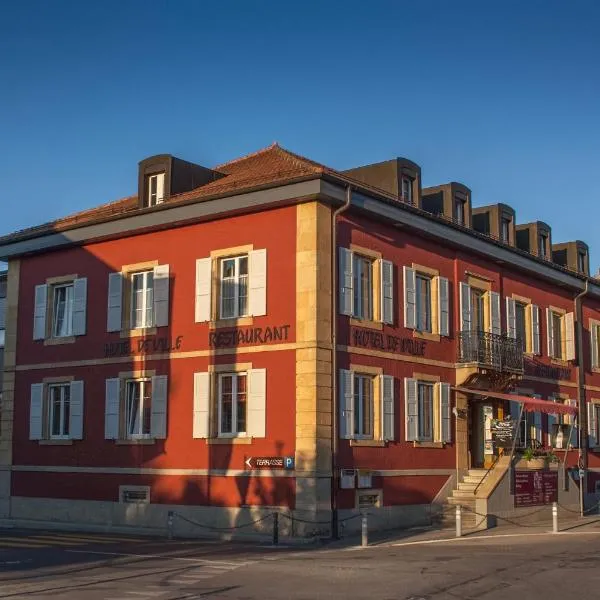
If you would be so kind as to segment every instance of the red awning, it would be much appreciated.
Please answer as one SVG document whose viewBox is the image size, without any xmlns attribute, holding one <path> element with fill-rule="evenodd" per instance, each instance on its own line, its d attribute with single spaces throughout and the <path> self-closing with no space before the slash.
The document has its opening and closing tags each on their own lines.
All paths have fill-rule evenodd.
<svg viewBox="0 0 600 600">
<path fill-rule="evenodd" d="M 484 390 L 459 387 L 454 387 L 453 390 L 463 393 L 477 395 L 486 398 L 491 398 L 522 403 L 524 410 L 531 412 L 542 412 L 550 414 L 567 414 L 576 415 L 578 411 L 577 407 L 572 405 L 519 395 L 495 392 Z"/>
</svg>

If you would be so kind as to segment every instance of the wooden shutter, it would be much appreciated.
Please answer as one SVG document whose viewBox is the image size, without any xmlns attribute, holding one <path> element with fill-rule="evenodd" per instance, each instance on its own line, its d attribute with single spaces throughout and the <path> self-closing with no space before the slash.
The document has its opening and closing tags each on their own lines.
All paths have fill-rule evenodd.
<svg viewBox="0 0 600 600">
<path fill-rule="evenodd" d="M 380 378 L 381 404 L 382 422 L 383 440 L 388 441 L 395 439 L 395 419 L 394 410 L 395 406 L 394 395 L 394 377 L 387 375 L 381 375 Z"/>
<path fill-rule="evenodd" d="M 35 286 L 34 313 L 33 336 L 33 340 L 38 340 L 45 339 L 46 335 L 46 322 L 47 304 L 48 286 L 44 284 Z"/>
<path fill-rule="evenodd" d="M 154 306 L 154 325 L 157 327 L 169 326 L 169 296 L 170 282 L 169 265 L 160 265 L 153 268 L 153 274 L 154 288 L 153 292 Z"/>
<path fill-rule="evenodd" d="M 387 324 L 394 324 L 394 312 L 393 308 L 394 304 L 393 263 L 389 261 L 381 259 L 380 262 L 381 284 L 381 313 L 382 321 Z"/>
<path fill-rule="evenodd" d="M 152 377 L 152 394 L 151 417 L 151 437 L 158 439 L 165 439 L 167 436 L 167 418 L 168 396 L 168 377 L 164 375 Z"/>
<path fill-rule="evenodd" d="M 71 381 L 70 385 L 69 422 L 69 430 L 71 439 L 79 440 L 83 439 L 84 400 L 84 382 L 80 380 L 78 381 Z"/>
<path fill-rule="evenodd" d="M 353 372 L 349 370 L 340 369 L 339 374 L 339 397 L 340 419 L 340 438 L 345 439 L 352 439 L 354 428 L 353 418 L 354 390 L 354 381 Z"/>
<path fill-rule="evenodd" d="M 507 337 L 512 339 L 516 339 L 517 335 L 516 326 L 516 302 L 514 299 L 507 297 L 506 300 L 506 310 L 507 332 Z"/>
<path fill-rule="evenodd" d="M 120 409 L 120 379 L 115 378 L 113 379 L 107 379 L 105 383 L 105 439 L 119 439 Z"/>
<path fill-rule="evenodd" d="M 39 440 L 43 439 L 43 412 L 44 384 L 31 384 L 30 409 L 29 434 L 29 440 Z"/>
<path fill-rule="evenodd" d="M 569 312 L 564 317 L 565 341 L 565 360 L 570 361 L 574 361 L 576 357 L 575 347 L 574 318 L 574 312 Z"/>
<path fill-rule="evenodd" d="M 107 331 L 110 332 L 120 331 L 122 327 L 122 305 L 123 283 L 123 277 L 121 272 L 109 273 L 108 288 L 108 300 L 107 323 Z"/>
<path fill-rule="evenodd" d="M 72 326 L 72 331 L 74 336 L 86 335 L 86 329 L 87 287 L 87 278 L 74 279 L 73 286 L 73 303 Z"/>
<path fill-rule="evenodd" d="M 588 431 L 589 445 L 592 448 L 598 446 L 598 436 L 596 416 L 597 407 L 594 403 L 588 401 L 587 404 Z"/>
<path fill-rule="evenodd" d="M 267 295 L 266 291 L 267 279 L 267 249 L 249 251 L 249 314 L 255 316 L 261 316 L 266 315 L 266 309 Z"/>
<path fill-rule="evenodd" d="M 404 266 L 403 269 L 404 291 L 404 327 L 410 329 L 415 329 L 417 324 L 416 321 L 416 273 L 414 269 Z"/>
<path fill-rule="evenodd" d="M 546 318 L 547 340 L 547 352 L 549 357 L 554 357 L 553 351 L 554 345 L 554 335 L 552 319 L 552 313 L 549 308 L 546 308 Z M 560 358 L 559 356 L 554 358 Z"/>
<path fill-rule="evenodd" d="M 538 305 L 529 305 L 531 329 L 530 333 L 531 337 L 531 343 L 530 347 L 532 353 L 537 355 L 541 354 L 541 344 L 540 321 L 540 313 Z"/>
<path fill-rule="evenodd" d="M 247 432 L 251 437 L 260 438 L 266 437 L 266 369 L 253 369 L 248 371 L 248 423 Z"/>
<path fill-rule="evenodd" d="M 438 291 L 438 317 L 439 321 L 438 325 L 439 329 L 439 334 L 442 336 L 450 336 L 450 317 L 449 304 L 450 300 L 449 295 L 449 282 L 447 278 L 441 277 L 437 277 Z"/>
<path fill-rule="evenodd" d="M 598 368 L 599 364 L 599 359 L 598 336 L 598 325 L 593 323 L 590 326 L 590 343 L 591 365 L 592 368 Z"/>
<path fill-rule="evenodd" d="M 440 441 L 447 443 L 451 442 L 451 426 L 450 393 L 450 384 L 446 383 L 435 384 L 438 389 L 440 423 Z"/>
<path fill-rule="evenodd" d="M 210 437 L 210 372 L 196 372 L 194 376 L 193 417 L 193 438 L 197 439 Z"/>
<path fill-rule="evenodd" d="M 212 271 L 212 262 L 211 258 L 196 259 L 195 305 L 195 322 L 206 322 L 211 320 Z"/>
<path fill-rule="evenodd" d="M 339 248 L 339 310 L 340 314 L 352 316 L 353 312 L 353 271 L 352 273 L 353 263 L 352 252 L 345 248 Z"/>
<path fill-rule="evenodd" d="M 469 285 L 462 282 L 460 284 L 460 305 L 461 327 L 461 332 L 472 331 L 472 306 L 471 289 Z"/>
<path fill-rule="evenodd" d="M 418 441 L 418 394 L 417 389 L 418 383 L 416 379 L 409 378 L 405 378 L 405 429 L 406 441 Z"/>
<path fill-rule="evenodd" d="M 500 294 L 496 292 L 490 291 L 489 294 L 489 305 L 490 315 L 489 319 L 490 327 L 490 333 L 497 335 L 501 335 L 502 331 L 501 324 L 501 301 Z"/>
</svg>

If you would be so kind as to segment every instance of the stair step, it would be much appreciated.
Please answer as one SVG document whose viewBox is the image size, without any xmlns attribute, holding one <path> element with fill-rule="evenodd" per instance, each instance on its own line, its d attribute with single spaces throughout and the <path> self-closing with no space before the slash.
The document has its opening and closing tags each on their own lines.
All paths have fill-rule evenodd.
<svg viewBox="0 0 600 600">
<path fill-rule="evenodd" d="M 466 473 L 470 476 L 477 476 L 484 477 L 488 470 L 484 469 L 469 469 Z"/>
<path fill-rule="evenodd" d="M 478 482 L 460 482 L 457 489 L 460 490 L 469 491 L 473 492 L 479 484 Z"/>
<path fill-rule="evenodd" d="M 473 490 L 463 490 L 459 489 L 453 491 L 452 497 L 457 498 L 466 498 L 475 499 L 475 494 L 474 496 Z"/>
<path fill-rule="evenodd" d="M 484 478 L 477 476 L 470 476 L 468 475 L 464 477 L 462 481 L 465 483 L 473 483 L 477 484 L 481 482 Z"/>
<path fill-rule="evenodd" d="M 476 504 L 476 499 L 474 496 L 468 497 L 458 497 L 452 496 L 447 498 L 447 503 L 453 505 L 459 504 L 467 506 L 474 509 Z"/>
</svg>

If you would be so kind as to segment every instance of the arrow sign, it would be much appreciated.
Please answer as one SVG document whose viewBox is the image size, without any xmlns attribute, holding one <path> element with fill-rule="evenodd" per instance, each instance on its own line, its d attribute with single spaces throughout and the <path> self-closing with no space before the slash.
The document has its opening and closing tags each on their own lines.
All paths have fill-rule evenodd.
<svg viewBox="0 0 600 600">
<path fill-rule="evenodd" d="M 270 470 L 273 469 L 285 469 L 289 470 L 294 468 L 294 457 L 249 457 L 244 461 L 247 468 L 255 470 L 266 469 Z"/>
</svg>

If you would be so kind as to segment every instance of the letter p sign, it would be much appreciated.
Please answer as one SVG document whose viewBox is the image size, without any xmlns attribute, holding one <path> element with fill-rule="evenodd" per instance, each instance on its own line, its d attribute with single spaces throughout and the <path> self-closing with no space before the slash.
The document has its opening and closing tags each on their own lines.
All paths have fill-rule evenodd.
<svg viewBox="0 0 600 600">
<path fill-rule="evenodd" d="M 284 463 L 285 469 L 294 469 L 294 457 L 289 456 L 284 458 Z"/>
</svg>

